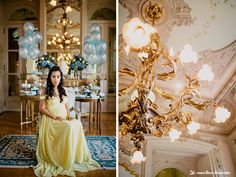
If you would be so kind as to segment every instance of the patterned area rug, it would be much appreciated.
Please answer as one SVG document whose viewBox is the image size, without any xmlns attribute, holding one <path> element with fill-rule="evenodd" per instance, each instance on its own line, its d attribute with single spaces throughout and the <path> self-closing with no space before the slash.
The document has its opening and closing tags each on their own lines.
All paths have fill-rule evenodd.
<svg viewBox="0 0 236 177">
<path fill-rule="evenodd" d="M 8 135 L 0 139 L 0 167 L 21 168 L 25 168 L 35 166 L 37 163 L 35 155 L 36 149 L 36 135 L 19 135 L 21 136 L 13 135 Z M 116 141 L 115 137 L 109 136 L 87 136 L 86 138 L 88 146 L 90 150 L 93 159 L 97 161 L 101 166 L 102 168 L 107 169 L 116 169 Z"/>
</svg>

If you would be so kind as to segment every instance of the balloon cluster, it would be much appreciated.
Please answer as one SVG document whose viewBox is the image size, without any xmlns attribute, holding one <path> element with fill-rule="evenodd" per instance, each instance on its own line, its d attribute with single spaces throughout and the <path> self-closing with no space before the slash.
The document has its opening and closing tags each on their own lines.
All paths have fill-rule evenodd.
<svg viewBox="0 0 236 177">
<path fill-rule="evenodd" d="M 38 45 L 42 39 L 42 36 L 40 32 L 39 31 L 35 31 L 35 29 L 34 25 L 30 22 L 26 22 L 23 27 L 25 35 L 20 37 L 19 38 L 18 42 L 19 46 L 19 53 L 20 57 L 27 59 L 27 58 L 34 59 L 38 58 L 40 55 L 40 51 L 38 47 Z"/>
<path fill-rule="evenodd" d="M 92 24 L 90 27 L 89 32 L 89 36 L 85 37 L 83 45 L 83 50 L 85 59 L 90 65 L 94 66 L 95 64 L 98 66 L 100 66 L 106 62 L 107 58 L 106 54 L 107 46 L 105 42 L 101 37 L 101 27 L 97 24 Z"/>
</svg>

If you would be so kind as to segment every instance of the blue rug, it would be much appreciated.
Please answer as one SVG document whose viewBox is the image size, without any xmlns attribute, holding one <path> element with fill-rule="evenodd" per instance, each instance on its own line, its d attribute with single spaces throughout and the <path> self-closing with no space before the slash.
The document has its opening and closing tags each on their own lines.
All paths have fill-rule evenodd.
<svg viewBox="0 0 236 177">
<path fill-rule="evenodd" d="M 13 135 L 8 135 L 0 139 L 0 167 L 21 168 L 25 168 L 35 166 L 37 163 L 35 155 L 36 149 L 36 135 L 19 135 L 21 136 Z M 116 169 L 116 141 L 115 137 L 109 136 L 87 136 L 86 139 L 89 148 L 93 159 L 97 161 L 101 166 L 102 168 L 107 169 Z"/>
</svg>

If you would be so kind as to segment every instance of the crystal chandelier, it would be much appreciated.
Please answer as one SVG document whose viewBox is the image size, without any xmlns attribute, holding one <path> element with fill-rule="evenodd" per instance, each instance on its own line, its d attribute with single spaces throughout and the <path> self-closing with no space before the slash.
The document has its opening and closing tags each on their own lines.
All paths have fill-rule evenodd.
<svg viewBox="0 0 236 177">
<path fill-rule="evenodd" d="M 48 41 L 48 45 L 52 45 L 59 46 L 60 49 L 65 49 L 63 50 L 71 49 L 71 45 L 73 45 L 74 44 L 79 46 L 80 44 L 79 38 L 76 37 L 71 34 L 67 31 L 67 26 L 72 24 L 72 22 L 67 16 L 66 12 L 64 12 L 62 18 L 58 20 L 58 23 L 62 25 L 62 35 L 56 34 L 52 37 L 52 40 Z"/>
<path fill-rule="evenodd" d="M 69 26 L 73 24 L 72 20 L 69 19 L 67 14 L 72 11 L 71 5 L 74 8 L 78 8 L 79 6 L 78 1 L 72 0 L 59 0 L 58 5 L 60 7 L 63 9 L 63 14 L 61 18 L 56 22 L 62 26 L 62 34 L 55 34 L 52 38 L 52 39 L 47 42 L 48 45 L 52 45 L 56 46 L 60 49 L 61 49 L 58 59 L 59 60 L 63 59 L 68 62 L 73 58 L 70 51 L 72 48 L 72 46 L 80 46 L 80 42 L 79 38 L 76 37 L 69 33 L 67 29 L 68 27 Z M 49 3 L 53 6 L 57 6 L 57 1 L 53 0 Z"/>
<path fill-rule="evenodd" d="M 195 133 L 200 129 L 200 124 L 192 119 L 194 113 L 189 110 L 195 109 L 201 111 L 205 111 L 208 106 L 215 107 L 215 121 L 218 123 L 223 122 L 230 117 L 230 113 L 225 107 L 218 107 L 216 102 L 213 100 L 205 100 L 203 101 L 199 94 L 200 81 L 208 82 L 213 80 L 214 74 L 209 65 L 203 65 L 197 76 L 192 77 L 185 74 L 186 85 L 180 93 L 178 98 L 174 95 L 162 90 L 157 84 L 157 80 L 166 81 L 175 78 L 177 69 L 177 63 L 182 63 L 197 62 L 197 54 L 193 51 L 192 46 L 188 45 L 188 44 L 184 46 L 184 50 L 178 55 L 174 55 L 173 49 L 167 50 L 165 48 L 161 43 L 156 29 L 150 25 L 142 22 L 138 18 L 134 18 L 124 25 L 122 30 L 123 38 L 127 46 L 125 49 L 127 56 L 131 51 L 133 57 L 135 52 L 139 60 L 139 67 L 136 72 L 128 68 L 119 68 L 119 73 L 120 77 L 128 77 L 133 79 L 131 84 L 127 87 L 123 88 L 119 91 L 119 96 L 132 93 L 131 100 L 128 104 L 128 109 L 119 114 L 119 131 L 121 142 L 123 137 L 130 136 L 134 146 L 133 156 L 130 163 L 140 163 L 146 159 L 143 155 L 142 152 L 146 135 L 150 134 L 159 137 L 169 134 L 171 141 L 174 141 L 180 137 L 181 131 L 187 129 L 191 135 Z M 152 24 L 161 16 L 162 11 L 156 4 L 154 8 L 147 7 L 147 13 L 152 13 L 152 15 L 148 14 L 153 18 Z M 127 155 L 127 150 L 124 151 L 124 146 L 120 149 Z M 156 97 L 164 101 L 166 104 L 161 103 Z M 159 12 L 153 13 L 153 9 Z M 160 68 L 167 68 L 168 70 L 164 70 Z M 126 168 L 128 166 L 123 164 L 121 164 Z M 154 15 L 158 13 L 158 17 Z"/>
</svg>

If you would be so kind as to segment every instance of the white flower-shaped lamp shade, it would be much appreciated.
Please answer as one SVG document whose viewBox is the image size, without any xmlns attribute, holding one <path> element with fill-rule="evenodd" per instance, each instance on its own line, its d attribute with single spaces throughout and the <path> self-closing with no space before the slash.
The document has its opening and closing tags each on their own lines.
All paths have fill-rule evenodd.
<svg viewBox="0 0 236 177">
<path fill-rule="evenodd" d="M 203 65 L 201 69 L 198 73 L 198 76 L 200 80 L 205 81 L 209 81 L 209 82 L 213 80 L 214 78 L 214 72 L 213 74 L 212 69 L 209 65 L 205 64 L 206 65 Z"/>
<path fill-rule="evenodd" d="M 124 40 L 125 40 L 126 44 L 132 48 L 139 49 L 146 46 L 151 42 L 151 38 L 150 37 L 152 33 L 156 32 L 156 29 L 151 26 L 151 25 L 144 23 L 141 22 L 140 19 L 136 18 L 132 18 L 128 23 L 124 24 L 122 31 Z"/>
<path fill-rule="evenodd" d="M 180 58 L 179 56 L 181 62 L 184 63 L 191 63 L 189 62 L 197 63 L 198 59 L 197 56 L 197 52 L 193 51 L 193 47 L 191 45 L 187 44 L 186 44 L 180 54 Z"/>
<path fill-rule="evenodd" d="M 179 139 L 179 138 L 181 134 L 181 132 L 175 129 L 172 129 L 169 133 L 169 134 L 171 141 L 172 142 L 173 142 L 178 139 Z"/>
<path fill-rule="evenodd" d="M 55 7 L 57 3 L 56 0 L 51 0 L 50 3 L 51 5 Z"/>
<path fill-rule="evenodd" d="M 66 9 L 66 13 L 68 13 L 72 11 L 72 8 L 69 6 L 67 6 Z"/>
<path fill-rule="evenodd" d="M 140 151 L 135 151 L 130 162 L 133 164 L 136 163 L 141 163 L 141 162 L 146 160 L 146 157 L 144 157 L 142 152 Z"/>
<path fill-rule="evenodd" d="M 187 128 L 189 132 L 189 134 L 195 134 L 196 133 L 199 128 L 200 130 L 200 124 L 198 122 L 192 121 L 188 126 L 187 124 Z"/>
<path fill-rule="evenodd" d="M 229 110 L 223 107 L 217 107 L 215 110 L 215 118 L 214 120 L 218 123 L 222 123 L 226 121 L 228 118 L 229 120 L 229 118 L 231 114 L 231 112 L 227 111 Z"/>
</svg>

